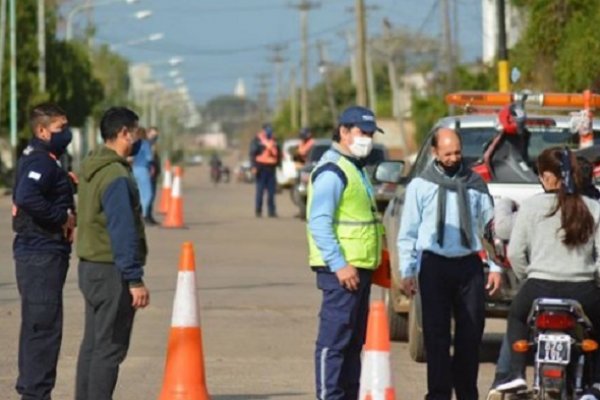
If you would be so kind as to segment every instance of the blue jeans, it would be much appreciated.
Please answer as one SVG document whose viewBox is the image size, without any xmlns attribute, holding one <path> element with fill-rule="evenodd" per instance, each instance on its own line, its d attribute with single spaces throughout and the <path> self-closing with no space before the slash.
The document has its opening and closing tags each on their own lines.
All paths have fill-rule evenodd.
<svg viewBox="0 0 600 400">
<path fill-rule="evenodd" d="M 324 268 L 317 271 L 317 285 L 323 294 L 318 335 L 316 343 L 315 364 L 317 400 L 356 400 L 358 396 L 361 366 L 361 361 L 360 357 L 366 334 L 371 280 L 372 271 L 362 269 L 358 269 L 360 281 L 358 291 L 349 291 L 340 285 L 336 275 Z"/>
<path fill-rule="evenodd" d="M 491 388 L 494 388 L 500 384 L 510 379 L 511 365 L 511 347 L 509 343 L 506 333 L 503 338 L 496 366 L 494 381 Z"/>
<path fill-rule="evenodd" d="M 143 217 L 147 217 L 151 215 L 150 210 L 151 201 L 152 197 L 152 186 L 151 182 L 149 169 L 145 167 L 139 167 L 133 166 L 133 172 L 138 188 L 140 195 L 140 200 L 142 208 Z"/>
<path fill-rule="evenodd" d="M 268 211 L 271 216 L 276 214 L 275 196 L 276 186 L 276 176 L 275 167 L 265 166 L 257 166 L 256 183 L 256 193 L 255 210 L 257 214 L 262 213 L 264 193 L 266 190 L 268 195 L 267 198 Z"/>
</svg>

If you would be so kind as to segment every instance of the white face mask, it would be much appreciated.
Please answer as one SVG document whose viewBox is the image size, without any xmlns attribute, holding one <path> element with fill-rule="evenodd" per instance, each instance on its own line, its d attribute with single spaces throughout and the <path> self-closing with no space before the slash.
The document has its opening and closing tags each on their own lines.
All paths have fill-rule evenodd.
<svg viewBox="0 0 600 400">
<path fill-rule="evenodd" d="M 354 136 L 352 144 L 349 145 L 349 149 L 352 155 L 358 158 L 363 158 L 367 157 L 370 153 L 373 147 L 373 142 L 372 138 L 365 136 Z"/>
</svg>

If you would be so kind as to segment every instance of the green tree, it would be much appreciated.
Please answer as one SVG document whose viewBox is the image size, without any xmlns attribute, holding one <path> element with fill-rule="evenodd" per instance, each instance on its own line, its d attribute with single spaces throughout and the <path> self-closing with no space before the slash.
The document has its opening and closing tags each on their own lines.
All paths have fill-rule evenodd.
<svg viewBox="0 0 600 400">
<path fill-rule="evenodd" d="M 133 106 L 128 98 L 130 84 L 128 71 L 129 67 L 128 61 L 120 55 L 111 51 L 107 45 L 101 45 L 93 50 L 92 57 L 92 68 L 93 76 L 101 85 L 103 89 L 103 96 L 100 101 L 96 101 L 93 112 L 94 116 L 99 119 L 102 113 L 108 108 L 115 105 L 128 106 Z"/>
<path fill-rule="evenodd" d="M 520 40 L 510 53 L 511 63 L 521 70 L 523 79 L 521 85 L 530 89 L 548 91 L 580 91 L 589 88 L 595 91 L 600 90 L 600 37 L 595 30 L 600 18 L 600 0 L 513 0 L 514 4 L 522 8 L 523 14 L 528 16 L 526 28 Z"/>
<path fill-rule="evenodd" d="M 56 7 L 46 7 L 47 93 L 40 93 L 37 73 L 39 56 L 37 45 L 37 0 L 19 0 L 16 4 L 16 16 L 18 32 L 17 39 L 17 77 L 18 129 L 22 136 L 29 136 L 27 121 L 29 110 L 36 104 L 42 101 L 52 101 L 62 105 L 74 125 L 80 125 L 91 111 L 94 105 L 102 99 L 103 93 L 102 84 L 92 76 L 92 67 L 87 54 L 82 45 L 75 43 L 66 43 L 56 38 Z M 4 61 L 2 96 L 0 125 L 5 128 L 9 125 L 9 58 L 10 54 L 7 48 Z M 6 31 L 7 44 L 9 38 Z M 7 132 L 6 128 L 1 132 Z"/>
</svg>

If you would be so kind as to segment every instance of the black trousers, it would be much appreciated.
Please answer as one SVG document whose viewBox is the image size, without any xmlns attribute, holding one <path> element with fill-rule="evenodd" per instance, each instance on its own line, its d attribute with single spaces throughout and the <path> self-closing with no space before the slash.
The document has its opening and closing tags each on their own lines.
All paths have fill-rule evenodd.
<svg viewBox="0 0 600 400">
<path fill-rule="evenodd" d="M 528 338 L 528 331 L 527 320 L 533 301 L 539 297 L 573 299 L 578 301 L 582 306 L 585 313 L 592 323 L 597 333 L 600 326 L 600 290 L 593 281 L 581 282 L 563 282 L 535 279 L 527 279 L 512 302 L 508 320 L 507 335 L 510 344 L 518 340 Z M 511 352 L 511 378 L 521 377 L 526 364 L 526 354 Z M 596 366 L 596 382 L 600 382 L 600 369 Z M 600 339 L 596 332 L 596 340 Z"/>
<path fill-rule="evenodd" d="M 419 277 L 419 291 L 421 296 L 424 340 L 427 356 L 428 400 L 450 400 L 454 388 L 457 400 L 474 400 L 478 398 L 477 382 L 479 363 L 479 347 L 483 334 L 485 318 L 485 302 L 483 264 L 476 254 L 458 258 L 447 258 L 425 251 L 422 256 Z M 451 319 L 453 315 L 455 320 L 454 347 L 453 357 L 450 355 L 451 337 Z"/>
<path fill-rule="evenodd" d="M 40 253 L 35 255 L 20 256 L 15 258 L 17 284 L 21 299 L 21 324 L 18 354 L 18 364 L 19 374 L 16 385 L 17 392 L 21 395 L 23 400 L 46 400 L 51 398 L 51 392 L 55 384 L 57 363 L 61 345 L 63 321 L 63 309 L 62 294 L 69 264 L 69 258 L 67 254 Z"/>
<path fill-rule="evenodd" d="M 116 266 L 112 264 L 80 261 L 79 266 L 79 286 L 85 300 L 85 323 L 84 336 L 81 344 L 77 367 L 76 388 L 75 400 L 112 400 L 112 395 L 118 378 L 119 366 L 125 359 L 129 346 L 135 311 L 132 305 L 132 298 L 127 284 L 123 279 Z"/>
</svg>

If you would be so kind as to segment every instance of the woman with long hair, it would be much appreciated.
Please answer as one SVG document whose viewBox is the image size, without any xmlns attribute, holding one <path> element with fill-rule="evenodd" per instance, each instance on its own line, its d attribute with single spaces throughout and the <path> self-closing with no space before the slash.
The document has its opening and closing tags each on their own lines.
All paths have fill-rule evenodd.
<svg viewBox="0 0 600 400">
<path fill-rule="evenodd" d="M 521 205 L 515 221 L 508 248 L 508 256 L 513 270 L 519 279 L 525 281 L 512 303 L 508 319 L 507 335 L 509 343 L 528 338 L 527 318 L 534 300 L 541 297 L 574 299 L 581 303 L 585 313 L 596 327 L 600 329 L 600 290 L 595 283 L 595 274 L 600 266 L 600 262 L 595 255 L 595 248 L 600 248 L 600 234 L 598 228 L 600 212 L 600 202 L 582 195 L 584 180 L 575 156 L 568 148 L 552 147 L 543 151 L 537 159 L 538 176 L 545 192 L 525 200 Z M 525 367 L 525 354 L 513 352 L 511 356 L 511 378 L 497 387 L 497 391 L 511 391 L 527 387 L 523 374 Z M 600 382 L 597 372 L 595 382 Z"/>
</svg>

